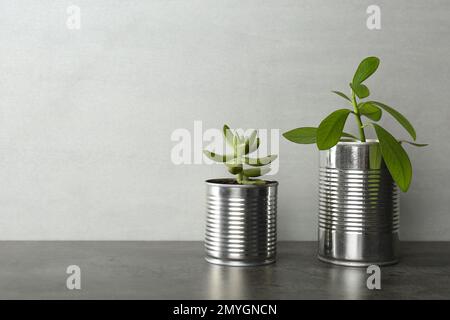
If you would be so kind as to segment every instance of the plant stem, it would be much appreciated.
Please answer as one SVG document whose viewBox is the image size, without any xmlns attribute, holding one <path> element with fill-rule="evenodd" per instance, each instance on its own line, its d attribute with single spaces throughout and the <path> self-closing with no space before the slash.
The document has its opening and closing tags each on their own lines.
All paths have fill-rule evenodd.
<svg viewBox="0 0 450 320">
<path fill-rule="evenodd" d="M 356 100 L 356 97 L 354 92 L 352 89 L 352 103 L 354 110 L 354 112 L 358 126 L 360 137 L 361 142 L 366 142 L 366 140 L 363 123 L 362 122 L 358 107 Z"/>
</svg>

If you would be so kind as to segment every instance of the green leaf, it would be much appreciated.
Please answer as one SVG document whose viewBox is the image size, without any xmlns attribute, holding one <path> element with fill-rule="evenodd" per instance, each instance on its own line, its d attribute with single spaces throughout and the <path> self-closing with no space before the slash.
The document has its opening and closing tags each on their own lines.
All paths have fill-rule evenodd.
<svg viewBox="0 0 450 320">
<path fill-rule="evenodd" d="M 243 144 L 245 143 L 245 139 L 243 135 L 242 135 L 238 132 L 235 129 L 235 135 L 237 138 L 238 145 L 239 144 Z"/>
<path fill-rule="evenodd" d="M 241 161 L 237 158 L 233 159 L 232 159 L 226 162 L 225 163 L 226 166 L 229 172 L 233 174 L 237 174 L 243 171 L 243 166 Z"/>
<path fill-rule="evenodd" d="M 363 59 L 359 65 L 354 75 L 352 82 L 353 85 L 358 85 L 365 81 L 368 78 L 376 71 L 378 67 L 380 62 L 379 58 L 375 57 L 368 57 L 364 59 Z"/>
<path fill-rule="evenodd" d="M 372 123 L 375 129 L 379 142 L 383 159 L 393 179 L 402 191 L 406 192 L 409 188 L 412 178 L 412 168 L 410 160 L 406 152 L 401 145 L 390 133 L 380 126 L 374 123 Z"/>
<path fill-rule="evenodd" d="M 234 166 L 230 165 L 227 165 L 228 170 L 231 174 L 235 175 L 243 171 L 243 169 L 242 165 L 238 165 Z"/>
<path fill-rule="evenodd" d="M 345 125 L 347 118 L 351 111 L 347 109 L 340 109 L 335 111 L 325 118 L 320 124 L 317 131 L 317 145 L 320 150 L 325 150 L 331 148 L 338 143 L 342 135 L 343 129 Z"/>
<path fill-rule="evenodd" d="M 350 138 L 354 140 L 359 141 L 359 139 L 355 136 L 351 134 L 344 132 L 342 132 L 342 137 L 345 137 Z"/>
<path fill-rule="evenodd" d="M 363 115 L 374 121 L 378 121 L 381 119 L 382 113 L 381 109 L 375 105 L 369 102 L 363 102 L 359 107 L 359 112 Z"/>
<path fill-rule="evenodd" d="M 252 143 L 254 144 L 248 146 L 248 149 L 246 145 L 246 148 L 244 154 L 245 155 L 246 155 L 255 151 L 259 148 L 260 144 L 260 139 L 258 138 L 256 138 L 256 143 Z"/>
<path fill-rule="evenodd" d="M 245 157 L 244 160 L 245 163 L 251 166 L 257 167 L 267 165 L 277 159 L 277 155 L 269 155 L 269 156 L 258 158 L 253 158 Z"/>
<path fill-rule="evenodd" d="M 255 129 L 250 135 L 248 139 L 245 139 L 245 149 L 244 154 L 248 154 L 250 150 L 250 148 L 254 148 L 254 144 L 258 143 L 257 142 L 257 132 Z"/>
<path fill-rule="evenodd" d="M 283 134 L 284 137 L 288 140 L 295 143 L 302 144 L 315 144 L 317 140 L 317 128 L 313 127 L 300 127 L 302 128 L 297 128 L 284 133 Z M 358 140 L 358 138 L 353 135 L 348 133 L 342 132 L 342 136 L 340 137 L 345 137 L 355 139 L 353 140 Z"/>
<path fill-rule="evenodd" d="M 370 94 L 368 87 L 362 84 L 352 84 L 351 82 L 350 86 L 357 96 L 361 99 L 367 98 Z"/>
<path fill-rule="evenodd" d="M 379 144 L 370 144 L 369 147 L 369 167 L 371 170 L 374 169 L 380 169 L 382 161 L 382 156 L 381 149 Z"/>
<path fill-rule="evenodd" d="M 239 156 L 239 139 L 237 135 L 233 135 L 233 141 L 232 145 L 233 149 L 233 157 L 235 158 Z"/>
<path fill-rule="evenodd" d="M 350 102 L 351 102 L 351 100 L 348 96 L 343 93 L 339 91 L 331 91 L 334 93 L 347 100 Z"/>
<path fill-rule="evenodd" d="M 207 151 L 209 150 L 204 150 L 203 152 L 205 156 L 206 156 L 210 159 L 217 162 L 226 162 L 233 158 L 233 156 L 231 155 L 221 155 L 213 152 Z"/>
<path fill-rule="evenodd" d="M 249 177 L 256 177 L 261 176 L 269 172 L 270 170 L 270 168 L 265 167 L 263 168 L 252 168 L 243 170 L 243 172 L 244 176 Z"/>
<path fill-rule="evenodd" d="M 225 124 L 223 127 L 223 134 L 228 144 L 232 147 L 234 146 L 234 135 L 232 131 L 229 127 L 229 126 Z"/>
<path fill-rule="evenodd" d="M 312 144 L 316 143 L 317 132 L 317 128 L 313 127 L 300 127 L 302 128 L 297 128 L 283 133 L 283 136 L 288 140 L 295 143 L 302 144 Z"/>
<path fill-rule="evenodd" d="M 369 102 L 378 106 L 385 110 L 385 111 L 389 113 L 402 125 L 411 136 L 415 142 L 416 139 L 416 132 L 414 128 L 410 122 L 400 113 L 391 107 L 383 103 L 375 101 L 369 101 Z"/>
<path fill-rule="evenodd" d="M 399 140 L 400 145 L 401 143 L 405 143 L 418 147 L 425 147 L 429 145 L 427 144 L 421 144 L 408 141 L 404 140 Z"/>
<path fill-rule="evenodd" d="M 253 130 L 248 139 L 246 139 L 246 145 L 251 146 L 256 142 L 257 134 L 257 130 Z"/>
</svg>

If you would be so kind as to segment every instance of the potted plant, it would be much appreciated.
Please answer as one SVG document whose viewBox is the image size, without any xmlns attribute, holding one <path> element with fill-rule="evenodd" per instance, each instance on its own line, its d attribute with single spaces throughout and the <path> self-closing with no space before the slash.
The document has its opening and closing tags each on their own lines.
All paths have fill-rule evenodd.
<svg viewBox="0 0 450 320">
<path fill-rule="evenodd" d="M 376 57 L 367 57 L 360 63 L 350 84 L 350 96 L 338 91 L 332 91 L 346 100 L 350 107 L 334 111 L 323 120 L 318 127 L 302 127 L 287 132 L 282 135 L 290 141 L 301 144 L 316 144 L 320 152 L 319 191 L 319 225 L 318 229 L 319 245 L 318 256 L 320 260 L 340 265 L 365 266 L 372 264 L 384 265 L 396 263 L 398 259 L 399 204 L 397 197 L 397 185 L 404 193 L 408 190 L 412 177 L 412 168 L 410 160 L 401 143 L 407 143 L 418 147 L 426 145 L 396 139 L 378 123 L 383 111 L 389 113 L 416 141 L 416 132 L 412 125 L 402 114 L 385 104 L 377 101 L 361 101 L 369 96 L 370 92 L 364 81 L 377 70 L 380 60 Z M 343 131 L 347 119 L 350 114 L 354 115 L 359 131 L 359 138 Z M 377 139 L 366 139 L 366 131 L 369 127 L 374 129 Z M 362 123 L 364 118 L 368 120 L 367 124 Z"/>
<path fill-rule="evenodd" d="M 231 174 L 235 175 L 235 179 L 227 178 L 206 180 L 207 190 L 207 211 L 205 240 L 206 260 L 211 263 L 233 266 L 252 266 L 268 264 L 275 262 L 276 254 L 276 232 L 277 190 L 278 182 L 255 179 L 271 170 L 266 166 L 276 159 L 276 154 L 260 158 L 253 158 L 248 156 L 259 148 L 260 142 L 255 129 L 248 137 L 240 134 L 236 131 L 232 132 L 226 124 L 223 128 L 224 137 L 232 152 L 227 155 L 221 155 L 204 149 L 204 154 L 209 158 L 217 162 L 223 163 Z"/>
</svg>

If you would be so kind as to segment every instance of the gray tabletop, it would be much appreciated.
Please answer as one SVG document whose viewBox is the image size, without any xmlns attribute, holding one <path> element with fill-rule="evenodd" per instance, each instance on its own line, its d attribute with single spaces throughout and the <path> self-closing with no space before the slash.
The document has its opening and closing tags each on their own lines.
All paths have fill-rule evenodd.
<svg viewBox="0 0 450 320">
<path fill-rule="evenodd" d="M 225 267 L 208 264 L 203 257 L 203 244 L 199 242 L 9 242 L 0 242 L 0 299 L 7 299 L 450 299 L 450 242 L 408 242 L 401 245 L 401 262 L 396 266 L 381 267 L 381 290 L 368 290 L 366 284 L 368 275 L 365 268 L 349 268 L 329 265 L 318 261 L 315 256 L 316 242 L 280 242 L 278 248 L 278 260 L 276 264 L 260 267 Z M 66 281 L 69 276 L 66 272 L 69 265 L 79 265 L 81 273 L 81 290 L 67 290 Z"/>
</svg>

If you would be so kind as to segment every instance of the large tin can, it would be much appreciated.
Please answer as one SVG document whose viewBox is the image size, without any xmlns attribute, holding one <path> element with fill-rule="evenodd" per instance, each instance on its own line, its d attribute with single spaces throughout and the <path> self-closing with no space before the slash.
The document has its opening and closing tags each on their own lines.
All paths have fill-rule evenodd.
<svg viewBox="0 0 450 320">
<path fill-rule="evenodd" d="M 380 147 L 377 141 L 362 142 L 341 142 L 329 150 L 320 151 L 319 196 L 319 227 L 318 231 L 319 243 L 318 256 L 320 260 L 335 264 L 351 266 L 367 266 L 372 264 L 383 265 L 392 264 L 398 262 L 398 252 L 399 206 L 397 198 L 397 188 L 381 156 Z"/>
</svg>

